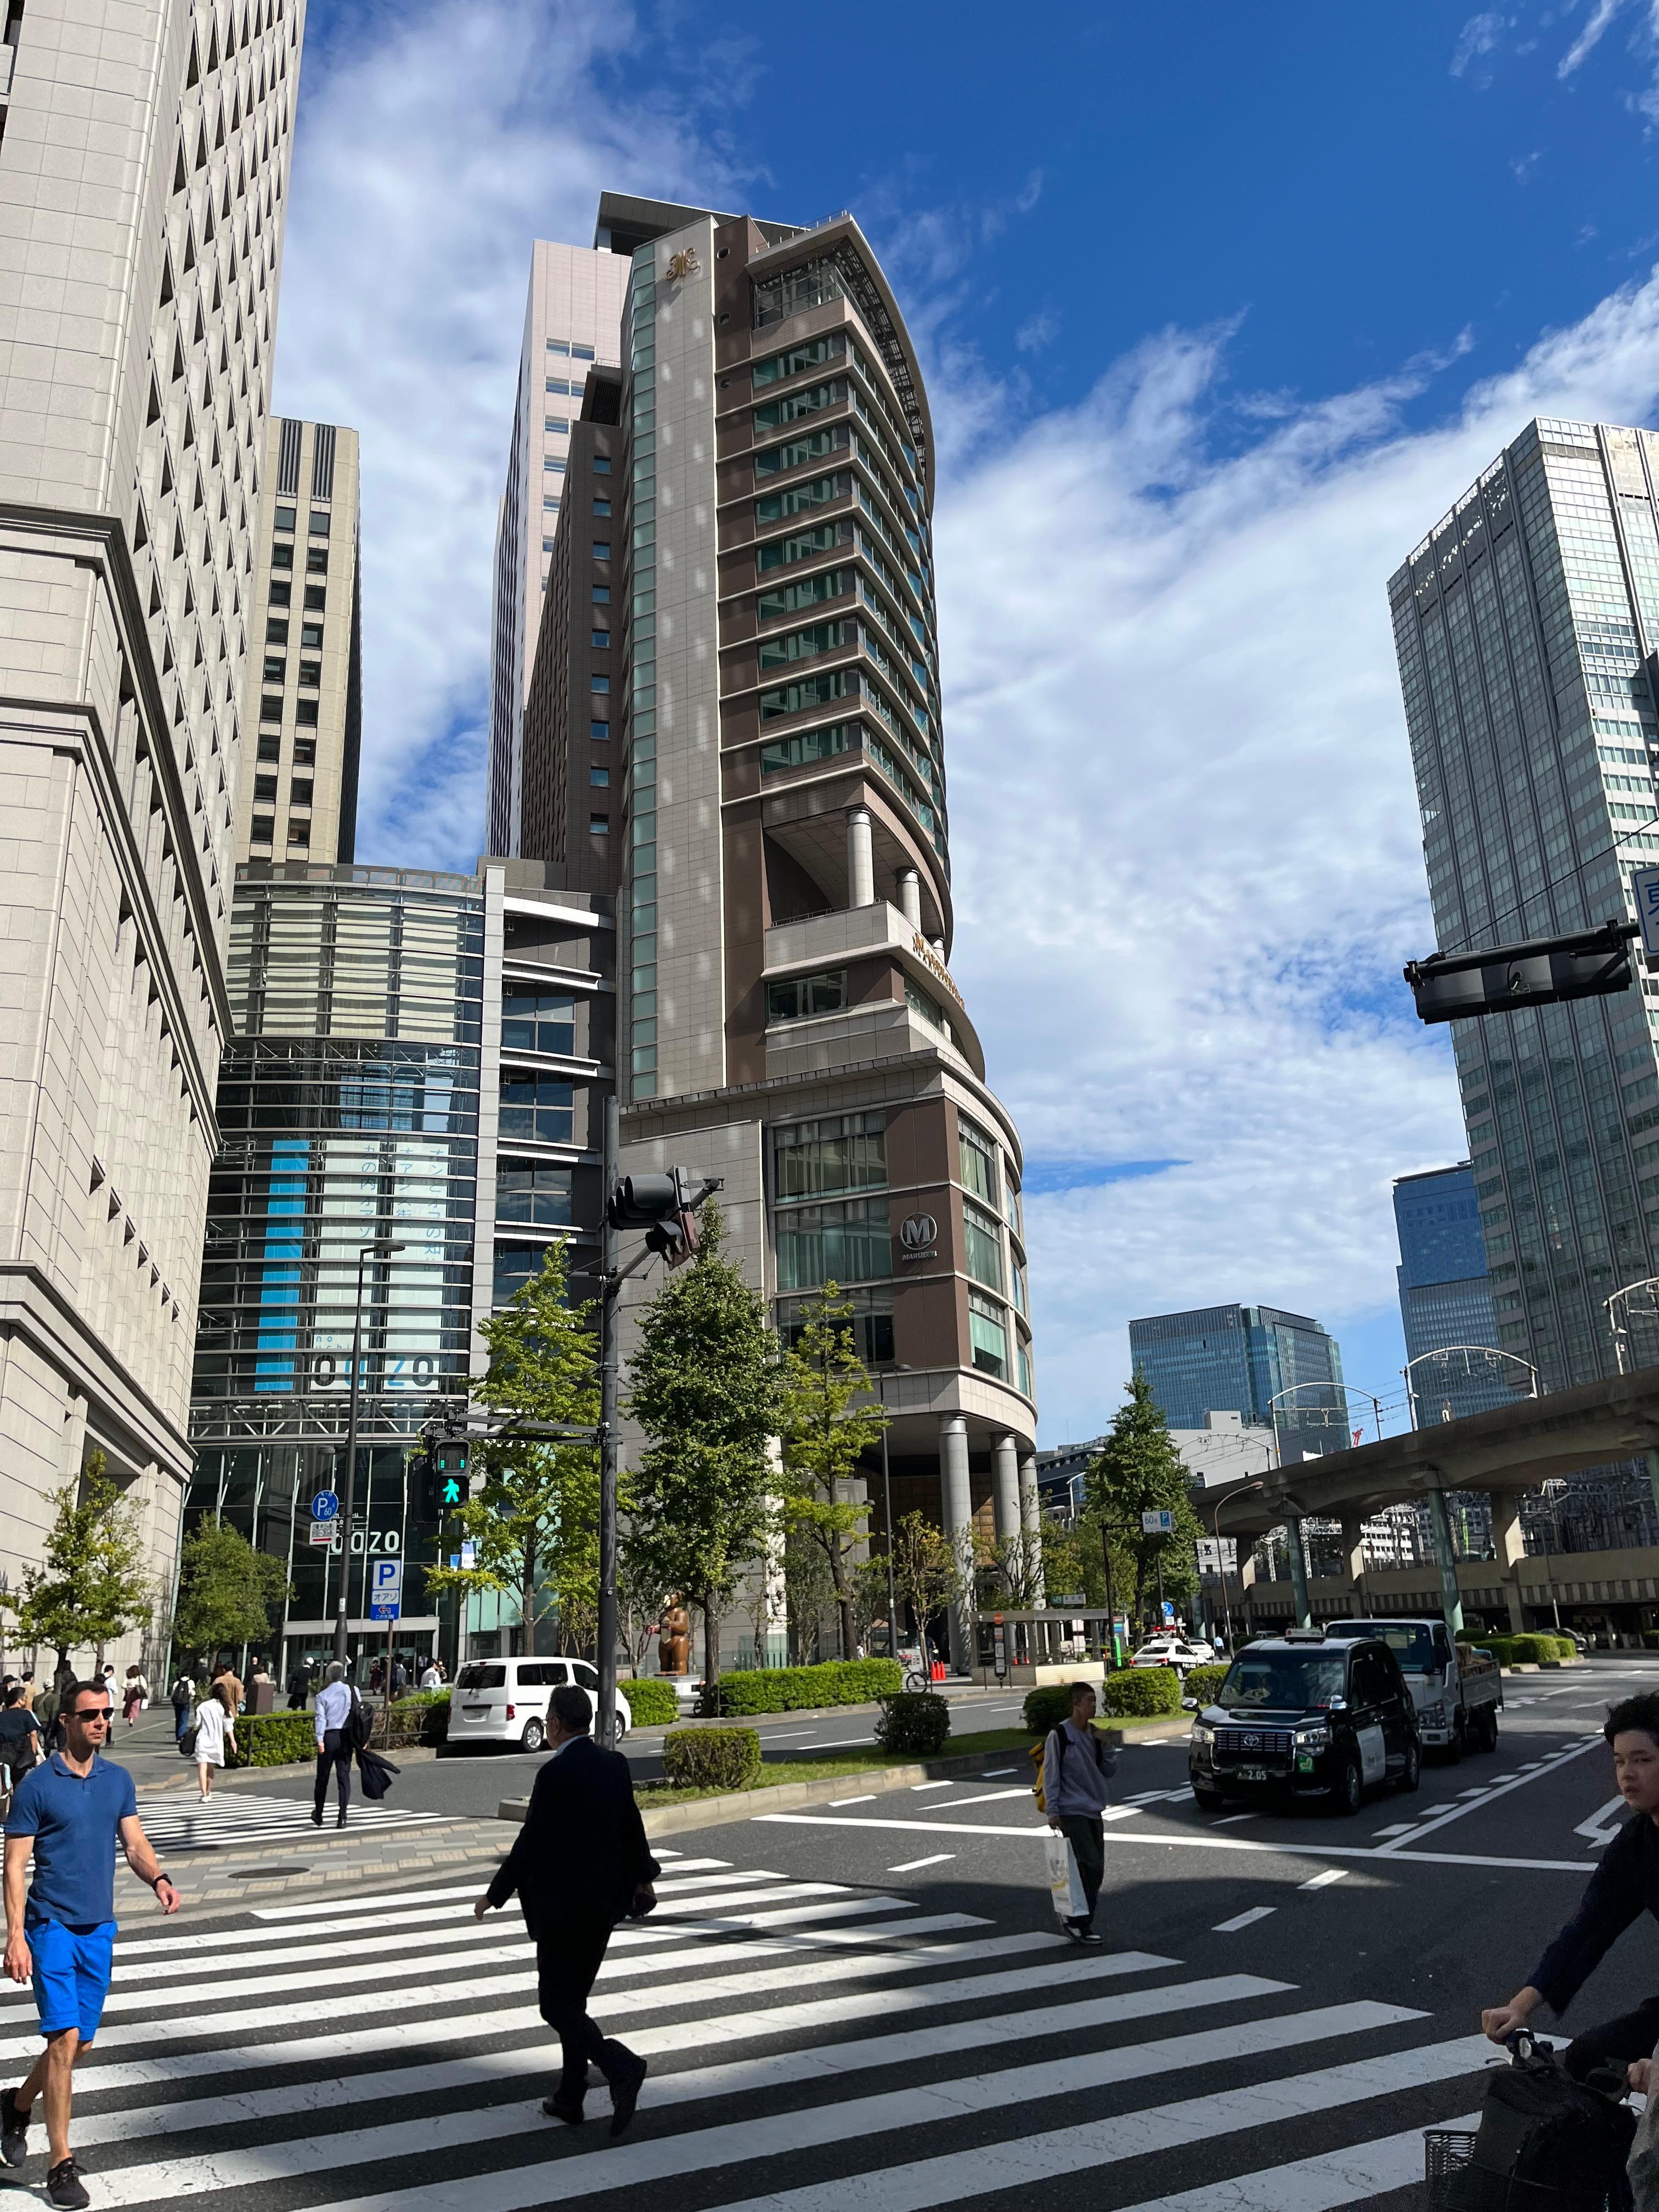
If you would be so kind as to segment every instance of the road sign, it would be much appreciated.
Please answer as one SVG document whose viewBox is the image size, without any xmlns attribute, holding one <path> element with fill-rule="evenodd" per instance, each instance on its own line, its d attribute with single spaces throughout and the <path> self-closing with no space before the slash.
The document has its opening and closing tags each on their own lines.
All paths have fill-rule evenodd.
<svg viewBox="0 0 1659 2212">
<path fill-rule="evenodd" d="M 477 1551 L 476 1541 L 469 1540 L 463 1542 L 460 1549 L 459 1564 L 462 1569 L 470 1571 L 475 1569 L 477 1565 Z"/>
<path fill-rule="evenodd" d="M 339 1534 L 339 1524 L 332 1519 L 313 1519 L 309 1523 L 309 1543 L 313 1546 L 331 1546 Z"/>
<path fill-rule="evenodd" d="M 1644 950 L 1650 956 L 1659 957 L 1659 866 L 1635 869 L 1632 875 L 1632 889 L 1635 899 Z"/>
<path fill-rule="evenodd" d="M 1166 1600 L 1162 1603 L 1161 1613 L 1163 1623 L 1167 1627 L 1173 1627 L 1176 1617 L 1173 1602 Z"/>
<path fill-rule="evenodd" d="M 1172 1534 L 1175 1529 L 1175 1515 L 1171 1510 L 1143 1510 L 1141 1516 L 1143 1534 L 1147 1535 Z"/>
<path fill-rule="evenodd" d="M 368 1613 L 371 1620 L 392 1621 L 400 1619 L 401 1603 L 402 1559 L 376 1558 L 370 1562 L 371 1581 Z"/>
<path fill-rule="evenodd" d="M 337 1494 L 330 1490 L 325 1490 L 313 1496 L 311 1510 L 313 1521 L 324 1522 L 334 1520 L 340 1512 L 340 1501 Z"/>
</svg>

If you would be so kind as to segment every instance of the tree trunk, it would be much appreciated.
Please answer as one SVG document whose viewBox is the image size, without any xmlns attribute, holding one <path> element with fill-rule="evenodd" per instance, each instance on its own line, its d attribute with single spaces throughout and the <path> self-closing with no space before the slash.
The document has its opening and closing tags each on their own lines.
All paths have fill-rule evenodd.
<svg viewBox="0 0 1659 2212">
<path fill-rule="evenodd" d="M 521 1608 L 525 1656 L 536 1656 L 535 1591 L 536 1583 L 536 1547 L 533 1540 L 527 1540 L 525 1547 Z"/>
<path fill-rule="evenodd" d="M 853 1605 L 852 1591 L 846 1571 L 843 1539 L 837 1534 L 832 1534 L 830 1546 L 830 1565 L 839 1620 L 842 1659 L 850 1661 L 854 1656 Z"/>
<path fill-rule="evenodd" d="M 711 1595 L 705 1595 L 701 1602 L 704 1623 L 705 1656 L 704 1684 L 717 1684 L 720 1678 L 720 1658 L 719 1642 L 720 1616 Z"/>
</svg>

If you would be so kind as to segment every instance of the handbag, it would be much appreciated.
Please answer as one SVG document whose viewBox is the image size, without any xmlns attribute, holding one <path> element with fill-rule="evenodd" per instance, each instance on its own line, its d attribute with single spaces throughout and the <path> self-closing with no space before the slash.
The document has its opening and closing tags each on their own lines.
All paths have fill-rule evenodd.
<svg viewBox="0 0 1659 2212">
<path fill-rule="evenodd" d="M 1090 1909 L 1073 1847 L 1065 1835 L 1051 1831 L 1045 1836 L 1045 1858 L 1050 1890 L 1056 1917 L 1062 1923 L 1090 1917 Z"/>
</svg>

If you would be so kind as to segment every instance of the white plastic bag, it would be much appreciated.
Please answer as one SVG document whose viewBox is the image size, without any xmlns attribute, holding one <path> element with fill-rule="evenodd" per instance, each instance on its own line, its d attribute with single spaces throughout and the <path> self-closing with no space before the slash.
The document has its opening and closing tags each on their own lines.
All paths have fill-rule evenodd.
<svg viewBox="0 0 1659 2212">
<path fill-rule="evenodd" d="M 1627 2172 L 1637 2212 L 1659 2212 L 1659 2087 L 1648 2094 L 1627 2160 Z"/>
<path fill-rule="evenodd" d="M 1055 1914 L 1062 1923 L 1089 1918 L 1090 1910 L 1074 1853 L 1066 1837 L 1050 1829 L 1045 1838 L 1045 1857 Z"/>
</svg>

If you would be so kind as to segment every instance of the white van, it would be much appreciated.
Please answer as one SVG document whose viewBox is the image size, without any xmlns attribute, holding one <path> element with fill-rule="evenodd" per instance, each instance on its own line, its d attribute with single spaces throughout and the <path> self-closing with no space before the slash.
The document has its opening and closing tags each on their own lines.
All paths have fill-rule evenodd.
<svg viewBox="0 0 1659 2212">
<path fill-rule="evenodd" d="M 468 1662 L 459 1668 L 451 1695 L 447 1740 L 449 1743 L 514 1744 L 528 1752 L 538 1752 L 545 1743 L 550 1697 L 555 1688 L 569 1684 L 586 1691 L 597 1713 L 599 1683 L 597 1668 L 580 1659 L 510 1658 Z M 631 1711 L 619 1686 L 616 1700 L 617 1743 L 622 1741 L 631 1724 Z"/>
</svg>

